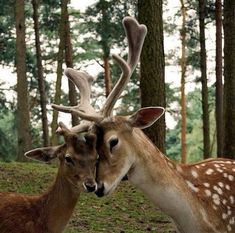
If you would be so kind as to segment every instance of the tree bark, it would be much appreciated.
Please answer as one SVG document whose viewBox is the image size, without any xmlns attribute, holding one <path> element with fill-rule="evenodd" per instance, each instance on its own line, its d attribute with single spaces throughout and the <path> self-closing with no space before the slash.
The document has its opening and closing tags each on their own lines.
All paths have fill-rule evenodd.
<svg viewBox="0 0 235 233">
<path fill-rule="evenodd" d="M 224 117 L 225 121 L 224 136 L 224 157 L 231 158 L 235 159 L 235 100 L 235 43 L 235 0 L 224 0 L 224 98 Z"/>
<path fill-rule="evenodd" d="M 185 79 L 187 67 L 186 62 L 186 9 L 185 5 L 184 0 L 180 0 L 181 4 L 182 24 L 181 33 L 181 57 L 180 61 L 181 71 L 181 162 L 185 164 L 187 161 L 187 156 L 186 137 L 186 105 L 185 86 Z"/>
<path fill-rule="evenodd" d="M 224 137 L 223 128 L 223 85 L 222 78 L 223 74 L 222 65 L 222 4 L 221 0 L 216 0 L 215 7 L 216 5 L 216 128 L 217 148 L 217 157 L 222 157 L 223 155 L 223 141 Z"/>
<path fill-rule="evenodd" d="M 140 77 L 141 99 L 141 103 L 142 107 L 151 106 L 159 106 L 166 107 L 165 96 L 165 88 L 164 65 L 164 58 L 163 35 L 163 30 L 162 7 L 162 0 L 138 0 L 139 22 L 145 24 L 148 29 L 148 33 L 144 44 L 142 53 L 140 59 Z M 155 144 L 161 151 L 165 153 L 165 116 L 162 116 L 153 126 L 145 130 L 145 132 L 148 136 Z"/>
<path fill-rule="evenodd" d="M 200 59 L 201 73 L 202 93 L 202 108 L 203 114 L 202 119 L 203 117 L 203 147 L 204 159 L 206 159 L 210 157 L 210 136 L 209 117 L 209 113 L 208 96 L 207 75 L 207 60 L 206 53 L 205 32 L 205 0 L 199 0 L 199 19 L 200 39 Z"/>
<path fill-rule="evenodd" d="M 16 59 L 17 81 L 17 128 L 18 144 L 17 161 L 25 161 L 24 153 L 30 149 L 31 149 L 30 122 L 29 110 L 28 95 L 28 87 L 26 73 L 26 54 L 25 31 L 25 23 L 24 6 L 25 8 L 24 0 L 19 0 L 15 2 L 15 10 L 16 32 Z"/>
<path fill-rule="evenodd" d="M 43 143 L 44 147 L 49 146 L 50 142 L 49 135 L 48 122 L 46 104 L 47 106 L 47 99 L 46 95 L 44 79 L 43 74 L 42 58 L 41 51 L 41 45 L 39 33 L 38 7 L 39 5 L 38 0 L 32 0 L 33 10 L 34 27 L 35 35 L 35 39 L 37 67 L 37 73 L 38 85 L 40 97 L 41 116 L 42 120 L 43 138 Z"/>
<path fill-rule="evenodd" d="M 111 91 L 111 83 L 110 70 L 109 61 L 108 57 L 104 57 L 104 72 L 105 88 L 105 94 L 107 98 L 108 96 Z"/>
<path fill-rule="evenodd" d="M 61 100 L 61 84 L 63 71 L 62 68 L 64 58 L 65 42 L 65 36 L 66 20 L 65 16 L 67 4 L 68 4 L 68 0 L 61 0 L 61 14 L 60 25 L 59 34 L 60 36 L 59 49 L 57 57 L 57 72 L 56 89 L 54 99 L 54 103 L 56 104 L 60 104 Z M 55 133 L 58 126 L 57 124 L 58 118 L 58 111 L 53 110 L 53 117 L 51 125 L 52 132 L 51 143 L 53 145 L 57 145 L 58 143 L 58 135 Z"/>
<path fill-rule="evenodd" d="M 70 24 L 69 19 L 68 8 L 66 5 L 65 14 L 66 25 L 65 32 L 65 41 L 66 39 L 65 48 L 65 62 L 67 67 L 73 68 L 73 50 L 71 41 L 70 30 Z M 76 90 L 75 86 L 72 81 L 71 82 L 68 78 L 69 96 L 69 100 L 70 106 L 74 106 L 77 105 Z M 73 115 L 72 116 L 72 126 L 78 125 L 79 123 L 79 121 L 77 117 Z"/>
</svg>

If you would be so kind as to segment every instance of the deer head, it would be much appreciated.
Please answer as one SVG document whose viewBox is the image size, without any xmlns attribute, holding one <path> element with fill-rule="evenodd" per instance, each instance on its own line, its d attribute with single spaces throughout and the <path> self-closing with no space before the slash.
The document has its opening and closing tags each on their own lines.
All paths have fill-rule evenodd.
<svg viewBox="0 0 235 233">
<path fill-rule="evenodd" d="M 82 138 L 77 135 L 73 133 L 60 121 L 59 126 L 60 128 L 58 132 L 63 135 L 65 143 L 62 145 L 52 147 L 48 147 L 38 148 L 30 151 L 25 154 L 26 157 L 40 161 L 47 162 L 51 161 L 52 159 L 59 158 L 59 177 L 63 177 L 67 179 L 74 187 L 80 190 L 83 184 L 86 191 L 91 192 L 96 190 L 97 186 L 95 179 L 95 175 L 97 154 L 95 149 L 96 145 L 96 136 L 92 134 L 86 135 Z"/>
<path fill-rule="evenodd" d="M 82 72 L 71 69 L 66 69 L 65 73 L 68 78 L 73 81 L 80 91 L 81 95 L 81 102 L 79 105 L 71 107 L 52 105 L 53 108 L 59 111 L 70 113 L 75 115 L 85 120 L 86 121 L 70 130 L 80 132 L 88 130 L 97 135 L 97 150 L 100 156 L 97 175 L 97 180 L 99 184 L 99 188 L 98 195 L 105 194 L 114 189 L 122 178 L 126 175 L 133 163 L 133 157 L 128 157 L 132 153 L 131 148 L 136 146 L 134 145 L 128 145 L 133 142 L 132 133 L 134 128 L 145 128 L 151 125 L 164 113 L 164 109 L 160 107 L 153 107 L 140 109 L 137 113 L 129 116 L 112 116 L 112 111 L 115 104 L 129 80 L 138 62 L 143 44 L 147 31 L 145 25 L 141 25 L 134 19 L 130 17 L 124 17 L 123 24 L 126 34 L 129 48 L 127 62 L 117 55 L 113 55 L 113 59 L 118 63 L 122 71 L 122 74 L 106 101 L 103 107 L 100 111 L 96 111 L 90 104 L 90 86 L 92 78 L 89 75 Z"/>
</svg>

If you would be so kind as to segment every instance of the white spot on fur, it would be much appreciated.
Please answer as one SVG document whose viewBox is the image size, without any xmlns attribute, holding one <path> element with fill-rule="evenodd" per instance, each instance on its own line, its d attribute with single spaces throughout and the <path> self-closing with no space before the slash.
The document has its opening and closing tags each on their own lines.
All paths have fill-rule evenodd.
<svg viewBox="0 0 235 233">
<path fill-rule="evenodd" d="M 223 192 L 221 188 L 217 186 L 213 186 L 213 188 L 216 192 L 217 191 L 218 194 L 222 195 Z"/>
<path fill-rule="evenodd" d="M 230 186 L 227 184 L 226 183 L 225 188 L 228 190 L 230 190 Z"/>
<path fill-rule="evenodd" d="M 230 203 L 233 204 L 234 204 L 234 197 L 232 196 L 228 197 L 230 198 Z"/>
<path fill-rule="evenodd" d="M 208 188 L 209 186 L 210 188 L 210 184 L 208 183 L 203 183 L 204 186 Z"/>
<path fill-rule="evenodd" d="M 235 222 L 235 218 L 233 217 L 229 220 L 229 224 L 233 225 Z"/>
<path fill-rule="evenodd" d="M 210 168 L 205 172 L 207 175 L 211 175 L 214 171 L 214 170 Z"/>
<path fill-rule="evenodd" d="M 220 205 L 220 199 L 218 194 L 213 194 L 212 196 L 214 204 L 219 205 Z"/>
<path fill-rule="evenodd" d="M 228 217 L 227 214 L 223 213 L 222 215 L 222 219 L 226 219 Z"/>
<path fill-rule="evenodd" d="M 207 189 L 205 190 L 206 196 L 210 197 L 211 195 L 211 191 Z"/>
<path fill-rule="evenodd" d="M 186 182 L 190 189 L 194 191 L 194 192 L 198 192 L 200 190 L 198 188 L 194 186 L 194 184 L 189 181 L 186 181 Z"/>
<path fill-rule="evenodd" d="M 227 225 L 227 230 L 230 232 L 232 229 L 230 225 Z"/>
<path fill-rule="evenodd" d="M 231 182 L 232 181 L 234 180 L 234 176 L 230 175 L 229 174 L 228 178 Z"/>
<path fill-rule="evenodd" d="M 198 178 L 198 173 L 194 170 L 191 171 L 193 177 L 196 178 Z"/>
<path fill-rule="evenodd" d="M 220 173 L 224 172 L 223 171 L 223 170 L 219 168 L 215 169 Z"/>
<path fill-rule="evenodd" d="M 218 182 L 218 184 L 222 189 L 224 186 L 225 185 L 221 182 Z"/>
</svg>

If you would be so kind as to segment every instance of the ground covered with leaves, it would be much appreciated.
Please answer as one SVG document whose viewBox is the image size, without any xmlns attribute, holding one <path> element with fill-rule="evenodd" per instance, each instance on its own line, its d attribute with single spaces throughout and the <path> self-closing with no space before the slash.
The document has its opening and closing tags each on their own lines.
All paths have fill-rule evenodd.
<svg viewBox="0 0 235 233">
<path fill-rule="evenodd" d="M 169 233 L 173 233 L 172 226 L 168 217 L 161 213 L 151 202 L 146 199 L 142 193 L 125 181 L 119 187 L 112 195 L 101 198 L 96 197 L 94 194 L 88 193 L 82 193 L 72 217 L 64 233 L 75 233 L 79 232 L 88 233 L 97 233 L 101 232 L 114 233 L 137 233 L 146 232 Z M 4 163 L 0 162 L 0 191 L 5 191 L 26 193 L 30 194 L 41 193 L 52 183 L 57 170 L 55 165 L 47 165 L 35 163 Z"/>
</svg>

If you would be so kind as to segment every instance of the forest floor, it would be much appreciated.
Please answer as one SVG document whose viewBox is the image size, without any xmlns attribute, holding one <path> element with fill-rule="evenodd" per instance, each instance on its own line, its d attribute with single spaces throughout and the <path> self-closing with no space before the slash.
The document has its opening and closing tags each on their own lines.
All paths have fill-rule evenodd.
<svg viewBox="0 0 235 233">
<path fill-rule="evenodd" d="M 117 190 L 109 196 L 99 198 L 91 193 L 82 193 L 72 217 L 64 233 L 75 233 L 79 232 L 86 233 L 97 233 L 101 232 L 112 233 L 138 233 L 145 232 L 168 233 L 173 233 L 172 226 L 168 217 L 159 211 L 151 202 L 146 199 L 142 193 L 137 190 L 126 181 L 123 181 Z M 20 192 L 29 194 L 42 193 L 53 181 L 57 170 L 55 165 L 47 165 L 35 163 L 14 163 L 16 162 L 6 163 L 0 162 L 0 191 Z"/>
</svg>

